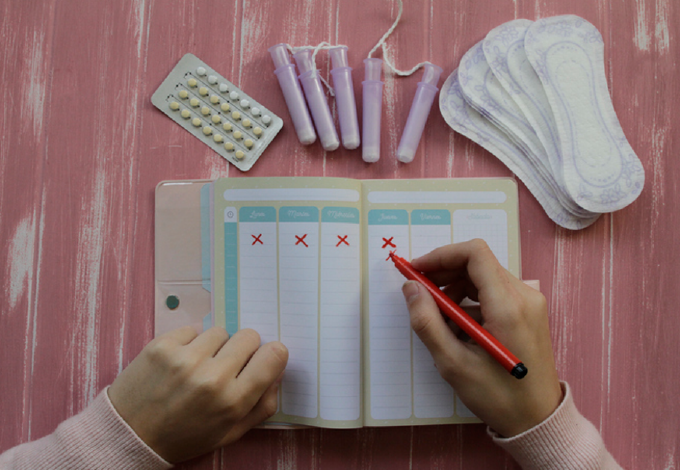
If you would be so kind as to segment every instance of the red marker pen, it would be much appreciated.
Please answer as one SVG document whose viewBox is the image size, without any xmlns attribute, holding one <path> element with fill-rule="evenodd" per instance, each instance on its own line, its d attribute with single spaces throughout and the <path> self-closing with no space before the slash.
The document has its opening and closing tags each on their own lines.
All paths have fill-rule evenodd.
<svg viewBox="0 0 680 470">
<path fill-rule="evenodd" d="M 524 364 L 488 332 L 474 320 L 459 306 L 445 294 L 423 274 L 415 269 L 407 260 L 391 253 L 390 256 L 398 270 L 409 280 L 417 281 L 426 287 L 435 300 L 441 311 L 452 320 L 471 338 L 482 347 L 509 372 L 518 379 L 525 377 L 528 371 Z"/>
</svg>

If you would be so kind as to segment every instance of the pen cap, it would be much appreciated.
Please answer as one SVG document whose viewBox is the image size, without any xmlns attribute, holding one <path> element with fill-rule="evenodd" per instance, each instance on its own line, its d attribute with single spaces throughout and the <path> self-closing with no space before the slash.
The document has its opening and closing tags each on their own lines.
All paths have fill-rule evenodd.
<svg viewBox="0 0 680 470">
<path fill-rule="evenodd" d="M 363 88 L 363 114 L 362 157 L 365 162 L 375 162 L 379 160 L 380 154 L 380 130 L 382 106 L 382 97 L 383 83 L 380 79 L 381 77 L 382 59 L 369 58 L 364 60 L 365 68 L 365 81 L 362 82 Z"/>
<path fill-rule="evenodd" d="M 286 65 L 291 64 L 290 56 L 286 44 L 282 43 L 271 47 L 268 50 L 271 56 L 274 63 L 276 69 Z"/>
<path fill-rule="evenodd" d="M 285 44 L 279 44 L 270 48 L 269 50 L 276 69 L 274 73 L 277 77 L 285 99 L 295 129 L 299 140 L 304 145 L 308 145 L 316 141 L 316 135 L 295 70 L 295 66 L 291 61 L 287 48 Z"/>
<path fill-rule="evenodd" d="M 400 162 L 407 163 L 413 161 L 418 146 L 435 97 L 438 89 L 437 86 L 442 69 L 434 64 L 426 64 L 422 80 L 418 84 L 417 88 L 397 152 L 397 157 Z"/>
<path fill-rule="evenodd" d="M 344 67 L 348 67 L 347 50 L 349 49 L 345 46 L 337 46 L 329 49 L 329 54 L 331 58 L 332 62 L 333 69 Z"/>
<path fill-rule="evenodd" d="M 360 136 L 352 77 L 352 68 L 347 66 L 347 46 L 339 46 L 330 49 L 330 54 L 332 59 L 333 67 L 331 74 L 333 78 L 333 83 L 343 146 L 348 149 L 356 149 L 360 144 Z"/>
</svg>

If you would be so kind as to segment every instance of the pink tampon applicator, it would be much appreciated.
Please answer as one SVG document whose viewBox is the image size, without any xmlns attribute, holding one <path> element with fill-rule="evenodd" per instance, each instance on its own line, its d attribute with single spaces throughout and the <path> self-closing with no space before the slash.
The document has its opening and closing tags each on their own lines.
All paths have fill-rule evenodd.
<svg viewBox="0 0 680 470">
<path fill-rule="evenodd" d="M 316 66 L 312 59 L 312 55 L 313 49 L 309 48 L 296 52 L 293 56 L 300 72 L 299 79 L 301 83 L 323 148 L 327 151 L 332 151 L 337 149 L 340 144 L 338 136 L 322 86 Z"/>
<path fill-rule="evenodd" d="M 380 130 L 382 106 L 382 97 L 383 83 L 381 79 L 382 60 L 375 58 L 368 58 L 363 61 L 365 65 L 365 79 L 362 83 L 363 87 L 363 116 L 362 157 L 365 162 L 375 162 L 379 160 L 380 154 Z"/>
<path fill-rule="evenodd" d="M 351 73 L 353 69 L 348 66 L 347 53 L 347 46 L 337 46 L 329 49 L 329 54 L 332 61 L 332 66 L 331 75 L 332 75 L 343 146 L 347 149 L 356 149 L 360 144 L 360 136 L 357 115 L 356 104 Z"/>
<path fill-rule="evenodd" d="M 410 163 L 414 158 L 418 146 L 436 94 L 438 90 L 437 86 L 442 69 L 435 65 L 427 63 L 424 66 L 424 71 L 422 79 L 418 84 L 417 88 L 397 152 L 397 156 L 398 160 L 404 163 Z"/>
<path fill-rule="evenodd" d="M 286 44 L 279 44 L 268 49 L 276 68 L 275 72 L 282 90 L 287 105 L 299 140 L 304 145 L 308 145 L 316 142 L 316 135 L 295 70 L 295 66 L 291 61 Z"/>
</svg>

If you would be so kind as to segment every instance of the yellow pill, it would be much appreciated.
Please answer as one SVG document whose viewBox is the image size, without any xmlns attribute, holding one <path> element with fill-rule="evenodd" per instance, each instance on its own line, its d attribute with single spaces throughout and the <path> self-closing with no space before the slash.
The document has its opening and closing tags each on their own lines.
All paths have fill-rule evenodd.
<svg viewBox="0 0 680 470">
<path fill-rule="evenodd" d="M 173 111 L 179 110 L 180 107 L 178 102 L 174 101 L 172 103 L 171 101 L 169 105 L 170 109 L 175 110 Z"/>
<path fill-rule="evenodd" d="M 201 113 L 206 116 L 210 114 L 210 108 L 209 108 L 206 106 L 205 106 L 201 108 Z"/>
<path fill-rule="evenodd" d="M 245 157 L 245 153 L 241 150 L 237 150 L 234 155 L 237 160 L 241 160 Z"/>
<path fill-rule="evenodd" d="M 225 103 L 221 104 L 221 110 L 224 112 L 228 112 L 230 109 L 230 105 L 228 103 Z"/>
<path fill-rule="evenodd" d="M 234 131 L 233 136 L 235 139 L 240 140 L 243 136 L 242 132 L 237 130 L 238 131 Z"/>
<path fill-rule="evenodd" d="M 243 126 L 247 128 L 251 127 L 252 123 L 251 123 L 250 119 L 244 119 L 242 122 Z"/>
<path fill-rule="evenodd" d="M 205 135 L 211 135 L 212 133 L 212 128 L 209 126 L 204 126 L 202 130 Z"/>
<path fill-rule="evenodd" d="M 240 112 L 236 111 L 232 112 L 232 118 L 235 120 L 239 120 L 241 116 Z"/>
<path fill-rule="evenodd" d="M 191 106 L 196 107 L 198 107 L 200 105 L 200 101 L 196 98 L 192 98 L 190 101 Z"/>
<path fill-rule="evenodd" d="M 218 104 L 219 102 L 219 97 L 215 95 L 212 95 L 210 98 L 210 102 L 213 104 Z"/>
<path fill-rule="evenodd" d="M 192 87 L 196 87 L 198 83 L 196 79 L 192 78 L 190 78 L 187 82 L 188 86 Z"/>
<path fill-rule="evenodd" d="M 244 142 L 245 146 L 250 149 L 251 148 L 253 147 L 254 143 L 252 139 L 246 139 Z"/>
<path fill-rule="evenodd" d="M 203 96 L 206 96 L 208 93 L 208 89 L 205 87 L 200 87 L 199 90 L 199 94 Z"/>
<path fill-rule="evenodd" d="M 186 119 L 187 119 L 191 116 L 191 112 L 189 110 L 185 109 L 181 111 L 181 116 Z"/>
<path fill-rule="evenodd" d="M 225 150 L 229 151 L 233 151 L 234 149 L 234 144 L 230 142 L 226 142 L 224 145 Z"/>
<path fill-rule="evenodd" d="M 213 138 L 216 143 L 220 143 L 223 142 L 223 136 L 220 134 L 215 134 Z"/>
<path fill-rule="evenodd" d="M 216 114 L 212 116 L 212 122 L 216 124 L 219 124 L 221 121 L 221 117 L 217 114 Z"/>
<path fill-rule="evenodd" d="M 262 135 L 263 131 L 261 127 L 258 126 L 253 129 L 253 133 L 258 137 Z"/>
<path fill-rule="evenodd" d="M 223 125 L 223 129 L 228 132 L 232 130 L 232 124 L 228 122 L 225 122 Z"/>
<path fill-rule="evenodd" d="M 199 118 L 195 118 L 192 120 L 192 124 L 196 127 L 199 127 L 201 124 L 201 120 Z"/>
<path fill-rule="evenodd" d="M 182 99 L 187 99 L 188 97 L 188 91 L 186 90 L 180 90 L 178 94 L 178 96 Z"/>
</svg>

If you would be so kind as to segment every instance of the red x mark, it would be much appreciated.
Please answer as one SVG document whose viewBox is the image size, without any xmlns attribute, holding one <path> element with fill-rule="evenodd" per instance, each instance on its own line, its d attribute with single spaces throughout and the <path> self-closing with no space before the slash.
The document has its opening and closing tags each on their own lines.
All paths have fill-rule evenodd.
<svg viewBox="0 0 680 470">
<path fill-rule="evenodd" d="M 390 250 L 389 253 L 388 258 L 387 256 L 386 261 L 391 259 L 390 258 L 396 253 L 396 250 Z"/>
<path fill-rule="evenodd" d="M 303 240 L 306 238 L 307 234 L 305 234 L 301 237 L 295 235 L 295 237 L 297 240 L 294 245 L 299 245 L 297 244 L 301 243 L 306 247 L 308 247 L 307 243 Z"/>
<path fill-rule="evenodd" d="M 349 243 L 347 241 L 347 239 L 348 235 L 346 235 L 343 237 L 342 237 L 339 235 L 337 235 L 340 241 L 336 244 L 336 248 L 337 247 L 342 243 L 343 243 L 348 246 L 349 246 Z"/>
<path fill-rule="evenodd" d="M 260 238 L 263 235 L 261 234 L 257 235 L 259 236 L 251 235 L 254 239 L 252 245 L 254 245 L 258 242 L 263 245 L 263 243 Z"/>
<path fill-rule="evenodd" d="M 382 238 L 385 243 L 383 244 L 382 248 L 389 246 L 396 248 L 396 246 L 392 241 L 394 237 L 389 237 L 391 238 L 387 239 L 384 237 Z"/>
</svg>

